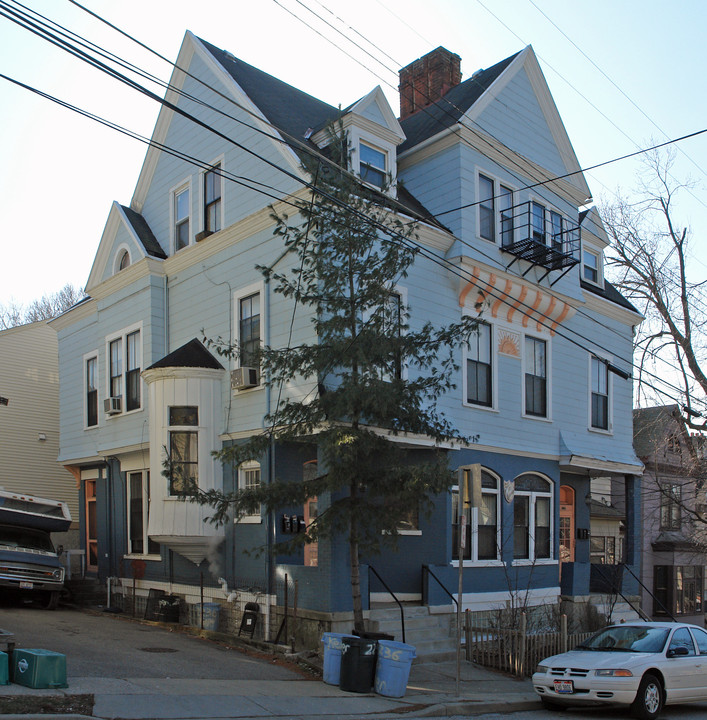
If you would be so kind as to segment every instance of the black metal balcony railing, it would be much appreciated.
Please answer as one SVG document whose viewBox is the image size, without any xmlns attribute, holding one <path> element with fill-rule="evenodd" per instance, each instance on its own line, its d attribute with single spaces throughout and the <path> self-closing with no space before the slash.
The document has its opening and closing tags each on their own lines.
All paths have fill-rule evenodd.
<svg viewBox="0 0 707 720">
<path fill-rule="evenodd" d="M 524 272 L 523 277 L 535 266 L 540 266 L 546 270 L 541 280 L 553 271 L 564 270 L 561 277 L 580 261 L 580 227 L 566 218 L 533 202 L 525 202 L 501 212 L 501 250 L 515 256 L 508 269 L 518 260 L 523 260 L 532 264 Z M 557 282 L 559 277 L 552 282 Z"/>
</svg>

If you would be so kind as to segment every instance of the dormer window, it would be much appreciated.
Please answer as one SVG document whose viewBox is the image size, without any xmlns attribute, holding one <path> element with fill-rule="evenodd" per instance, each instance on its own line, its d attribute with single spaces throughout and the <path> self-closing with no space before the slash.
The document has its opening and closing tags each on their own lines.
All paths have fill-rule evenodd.
<svg viewBox="0 0 707 720">
<path fill-rule="evenodd" d="M 130 266 L 131 262 L 129 252 L 125 249 L 120 256 L 118 264 L 118 272 Z"/>
<path fill-rule="evenodd" d="M 600 284 L 600 268 L 601 264 L 600 259 L 600 255 L 598 252 L 588 248 L 583 248 L 582 273 L 584 280 L 595 284 Z"/>
<path fill-rule="evenodd" d="M 380 188 L 384 186 L 386 179 L 386 153 L 361 142 L 359 147 L 360 161 L 359 171 L 360 176 L 363 181 Z"/>
</svg>

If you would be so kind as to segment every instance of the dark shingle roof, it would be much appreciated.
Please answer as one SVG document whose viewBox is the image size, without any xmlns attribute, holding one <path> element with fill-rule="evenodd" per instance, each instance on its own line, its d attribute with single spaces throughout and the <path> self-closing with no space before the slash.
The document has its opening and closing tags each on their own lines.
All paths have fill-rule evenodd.
<svg viewBox="0 0 707 720">
<path fill-rule="evenodd" d="M 671 405 L 634 409 L 633 418 L 634 450 L 639 457 L 646 457 L 655 452 L 656 448 L 663 445 L 667 436 L 672 433 L 678 422 L 680 426 L 680 409 L 676 403 Z"/>
<path fill-rule="evenodd" d="M 195 338 L 184 345 L 170 353 L 166 356 L 152 365 L 147 369 L 187 367 L 214 369 L 224 369 L 223 367 L 196 337 Z"/>
<path fill-rule="evenodd" d="M 580 279 L 581 289 L 591 292 L 612 302 L 636 313 L 640 314 L 638 310 L 608 281 L 604 281 L 604 287 L 602 288 Z"/>
<path fill-rule="evenodd" d="M 143 216 L 126 206 L 121 205 L 121 207 L 148 255 L 162 259 L 167 257 Z"/>
<path fill-rule="evenodd" d="M 398 147 L 398 153 L 402 153 L 429 138 L 456 124 L 461 118 L 493 83 L 518 55 L 517 53 L 510 57 L 485 70 L 480 71 L 467 80 L 450 89 L 442 99 L 431 105 L 418 111 L 401 121 L 401 125 L 406 136 L 406 141 Z"/>
<path fill-rule="evenodd" d="M 280 130 L 304 142 L 304 137 L 307 130 L 320 128 L 339 117 L 339 109 L 315 98 L 233 56 L 200 38 L 202 43 L 238 84 L 266 117 L 268 121 Z"/>
</svg>

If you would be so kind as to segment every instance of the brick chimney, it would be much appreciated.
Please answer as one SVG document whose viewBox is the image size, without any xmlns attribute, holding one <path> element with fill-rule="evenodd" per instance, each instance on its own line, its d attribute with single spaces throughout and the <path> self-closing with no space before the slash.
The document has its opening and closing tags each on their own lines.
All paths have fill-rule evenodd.
<svg viewBox="0 0 707 720">
<path fill-rule="evenodd" d="M 461 83 L 460 57 L 441 46 L 413 62 L 399 71 L 400 119 L 403 120 L 417 111 L 434 103 L 442 97 L 453 87 Z"/>
</svg>

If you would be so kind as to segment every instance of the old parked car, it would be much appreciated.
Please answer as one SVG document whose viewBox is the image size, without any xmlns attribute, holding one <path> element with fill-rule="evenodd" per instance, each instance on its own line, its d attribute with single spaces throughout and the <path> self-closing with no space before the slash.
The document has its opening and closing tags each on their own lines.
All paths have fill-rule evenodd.
<svg viewBox="0 0 707 720">
<path fill-rule="evenodd" d="M 547 658 L 540 662 L 532 678 L 534 688 L 546 709 L 558 709 L 580 705 L 615 704 L 628 705 L 636 717 L 646 720 L 656 719 L 664 705 L 707 700 L 707 631 L 695 625 L 667 622 L 639 622 L 609 626 L 598 632 L 571 651 Z"/>
</svg>

